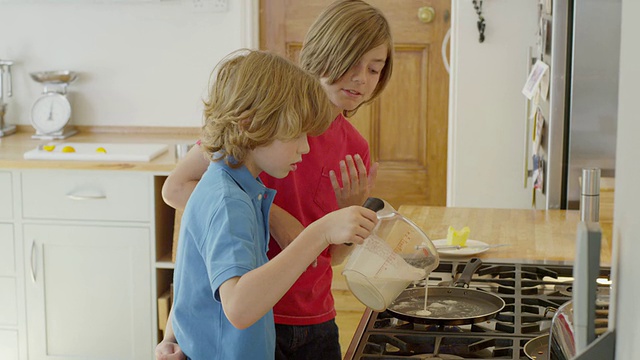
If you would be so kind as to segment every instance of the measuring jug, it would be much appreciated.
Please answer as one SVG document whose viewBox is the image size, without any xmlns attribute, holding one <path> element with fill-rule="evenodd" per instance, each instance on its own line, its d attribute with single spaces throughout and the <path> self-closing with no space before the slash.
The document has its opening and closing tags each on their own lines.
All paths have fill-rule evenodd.
<svg viewBox="0 0 640 360">
<path fill-rule="evenodd" d="M 385 201 L 377 198 L 369 198 L 364 206 L 377 212 L 378 222 L 370 236 L 364 240 L 363 245 L 356 245 L 349 257 L 342 273 L 345 277 L 348 287 L 355 297 L 365 305 L 376 311 L 384 311 L 390 304 L 411 282 L 423 279 L 439 265 L 439 258 L 436 248 L 423 231 L 411 221 L 398 213 L 392 206 Z"/>
</svg>

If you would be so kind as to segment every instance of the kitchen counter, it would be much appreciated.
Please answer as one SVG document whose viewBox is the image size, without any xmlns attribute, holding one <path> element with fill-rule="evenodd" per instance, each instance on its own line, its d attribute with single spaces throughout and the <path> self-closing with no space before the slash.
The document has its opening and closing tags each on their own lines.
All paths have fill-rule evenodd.
<svg viewBox="0 0 640 360">
<path fill-rule="evenodd" d="M 525 263 L 539 263 L 572 264 L 575 257 L 575 244 L 577 225 L 580 219 L 580 213 L 576 210 L 547 210 L 492 209 L 470 208 L 416 206 L 404 205 L 399 207 L 398 211 L 421 227 L 431 240 L 446 239 L 448 229 L 450 225 L 457 229 L 467 226 L 471 229 L 469 239 L 479 240 L 491 244 L 508 244 L 508 246 L 493 248 L 476 256 L 486 261 Z M 611 266 L 612 223 L 601 223 L 602 231 L 601 266 Z"/>
<path fill-rule="evenodd" d="M 112 170 L 145 171 L 167 174 L 172 171 L 176 164 L 175 144 L 187 143 L 192 145 L 198 138 L 200 129 L 186 128 L 114 128 L 110 129 L 100 128 L 81 128 L 78 134 L 63 140 L 49 140 L 31 139 L 32 131 L 26 130 L 30 127 L 20 126 L 16 134 L 0 138 L 0 168 L 11 169 L 41 169 L 82 170 Z M 36 148 L 41 145 L 53 142 L 102 143 L 169 144 L 169 150 L 148 162 L 88 161 L 81 161 L 25 160 L 23 156 L 25 152 Z"/>
<path fill-rule="evenodd" d="M 450 225 L 457 229 L 467 226 L 471 228 L 470 239 L 479 240 L 491 244 L 509 244 L 509 246 L 493 248 L 477 256 L 488 261 L 572 263 L 574 258 L 576 230 L 579 219 L 579 211 L 498 209 L 439 207 L 404 205 L 397 210 L 418 224 L 432 240 L 447 238 L 447 230 Z M 0 139 L 0 168 L 13 169 L 107 170 L 147 171 L 167 175 L 176 165 L 175 143 L 193 143 L 198 137 L 199 129 L 187 128 L 128 128 L 106 129 L 91 128 L 61 142 L 114 143 L 160 143 L 169 145 L 168 151 L 149 162 L 119 162 L 26 160 L 22 157 L 25 152 L 52 141 L 31 139 L 32 132 L 28 131 L 29 127 L 21 126 L 16 134 Z M 603 236 L 601 256 L 602 266 L 610 266 L 611 262 L 612 227 L 610 222 L 602 222 Z"/>
</svg>

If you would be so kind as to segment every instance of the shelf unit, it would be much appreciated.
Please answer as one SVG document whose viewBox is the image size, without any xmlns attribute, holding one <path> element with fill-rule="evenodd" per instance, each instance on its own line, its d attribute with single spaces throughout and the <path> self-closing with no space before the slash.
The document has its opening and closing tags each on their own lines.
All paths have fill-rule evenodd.
<svg viewBox="0 0 640 360">
<path fill-rule="evenodd" d="M 155 275 L 156 321 L 156 343 L 160 341 L 163 337 L 163 312 L 166 316 L 170 307 L 171 298 L 167 306 L 166 299 L 162 296 L 170 291 L 173 280 L 173 272 L 175 265 L 172 259 L 172 255 L 175 217 L 176 211 L 162 200 L 161 190 L 167 176 L 154 176 L 155 212 L 155 234 L 154 271 Z"/>
</svg>

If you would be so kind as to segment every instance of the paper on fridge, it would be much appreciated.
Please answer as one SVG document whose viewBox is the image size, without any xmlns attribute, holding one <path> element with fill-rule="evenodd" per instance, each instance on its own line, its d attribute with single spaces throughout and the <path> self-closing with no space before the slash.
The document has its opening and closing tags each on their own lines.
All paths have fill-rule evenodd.
<svg viewBox="0 0 640 360">
<path fill-rule="evenodd" d="M 526 82 L 521 92 L 530 100 L 537 94 L 540 89 L 540 84 L 542 79 L 545 74 L 549 70 L 549 66 L 541 60 L 537 60 L 530 72 Z M 548 82 L 546 85 L 548 86 Z"/>
</svg>

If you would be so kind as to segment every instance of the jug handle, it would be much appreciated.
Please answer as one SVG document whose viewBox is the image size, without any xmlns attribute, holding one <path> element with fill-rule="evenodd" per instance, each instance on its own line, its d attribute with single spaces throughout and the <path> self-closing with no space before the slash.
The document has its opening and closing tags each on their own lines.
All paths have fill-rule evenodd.
<svg viewBox="0 0 640 360">
<path fill-rule="evenodd" d="M 363 205 L 363 207 L 367 208 L 376 212 L 383 209 L 384 207 L 384 203 L 381 199 L 373 197 L 369 197 L 365 202 Z M 352 243 L 343 243 L 348 246 L 352 246 L 354 244 Z"/>
<path fill-rule="evenodd" d="M 363 207 L 367 208 L 376 212 L 377 212 L 383 209 L 385 205 L 383 201 L 381 199 L 373 197 L 369 197 L 365 202 L 363 205 Z"/>
</svg>

